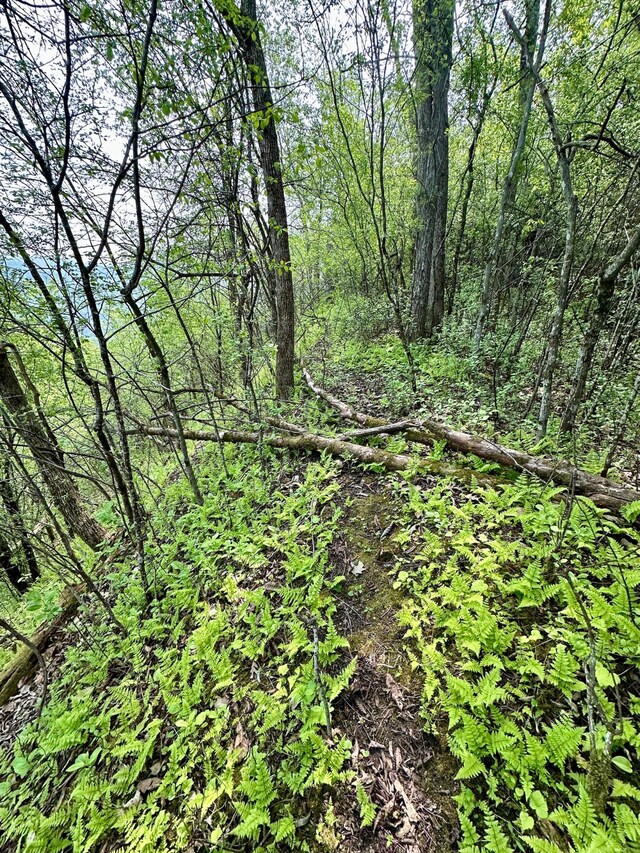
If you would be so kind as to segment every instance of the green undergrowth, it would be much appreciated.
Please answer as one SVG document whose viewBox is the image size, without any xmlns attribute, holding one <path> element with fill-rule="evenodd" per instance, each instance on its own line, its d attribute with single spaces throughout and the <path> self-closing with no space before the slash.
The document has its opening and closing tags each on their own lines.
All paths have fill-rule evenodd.
<svg viewBox="0 0 640 853">
<path fill-rule="evenodd" d="M 536 402 L 524 416 L 530 402 L 531 378 L 535 375 L 536 360 L 533 356 L 517 369 L 498 376 L 495 397 L 492 391 L 494 378 L 490 360 L 471 354 L 468 340 L 459 339 L 454 329 L 446 329 L 437 345 L 419 342 L 410 345 L 416 373 L 417 393 L 412 392 L 405 351 L 396 335 L 382 334 L 376 337 L 338 339 L 331 346 L 331 376 L 336 377 L 348 400 L 366 408 L 375 402 L 379 412 L 394 418 L 427 416 L 493 438 L 507 445 L 535 454 L 547 454 L 574 461 L 578 466 L 593 473 L 601 472 L 608 451 L 614 425 L 609 416 L 612 411 L 622 410 L 628 389 L 617 388 L 618 397 L 612 389 L 605 394 L 605 417 L 580 424 L 570 440 L 559 433 L 559 412 L 552 412 L 547 436 L 541 442 L 536 436 Z M 632 465 L 634 456 L 620 447 L 611 472 L 615 479 L 617 468 L 626 469 Z"/>
<path fill-rule="evenodd" d="M 640 719 L 640 537 L 636 529 L 622 528 L 586 500 L 578 499 L 570 510 L 557 498 L 561 490 L 535 488 L 525 480 L 492 489 L 477 489 L 462 496 L 459 488 L 443 482 L 435 487 L 401 486 L 405 501 L 404 539 L 407 556 L 398 563 L 396 586 L 410 596 L 400 615 L 413 668 L 424 677 L 422 712 L 427 730 L 437 733 L 444 724 L 450 749 L 459 761 L 457 804 L 462 833 L 460 853 L 510 853 L 527 849 L 542 853 L 621 853 L 640 849 L 640 735 L 638 730 Z M 627 507 L 628 519 L 636 518 L 639 506 Z"/>
<path fill-rule="evenodd" d="M 146 610 L 136 567 L 129 562 L 110 567 L 109 582 L 116 595 L 114 609 L 127 632 L 117 635 L 101 612 L 94 614 L 88 642 L 70 649 L 60 680 L 53 687 L 41 719 L 22 733 L 12 755 L 3 757 L 0 767 L 0 837 L 10 849 L 22 853 L 107 850 L 135 853 L 205 849 L 270 851 L 324 849 L 319 839 L 330 833 L 322 817 L 331 806 L 325 791 L 338 784 L 356 787 L 345 766 L 351 744 L 328 730 L 327 713 L 355 670 L 333 622 L 335 589 L 342 580 L 329 577 L 327 550 L 339 520 L 332 499 L 338 487 L 333 462 L 311 462 L 291 485 L 278 469 L 264 470 L 257 452 L 247 448 L 228 454 L 229 478 L 223 477 L 215 454 L 199 468 L 205 506 L 193 506 L 183 483 L 170 488 L 151 521 L 146 566 L 157 597 Z"/>
<path fill-rule="evenodd" d="M 57 573 L 46 567 L 41 577 L 21 596 L 17 596 L 8 584 L 0 586 L 0 612 L 11 614 L 12 624 L 18 627 L 20 631 L 28 636 L 32 635 L 43 622 L 56 616 L 59 611 L 59 602 L 60 594 L 65 585 Z M 16 653 L 16 643 L 9 637 L 6 643 L 0 647 L 0 671 L 13 660 Z"/>
</svg>

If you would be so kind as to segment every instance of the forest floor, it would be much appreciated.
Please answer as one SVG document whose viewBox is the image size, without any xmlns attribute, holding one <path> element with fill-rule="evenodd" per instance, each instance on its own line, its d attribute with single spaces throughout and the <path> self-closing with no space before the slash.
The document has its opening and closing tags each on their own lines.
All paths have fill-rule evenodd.
<svg viewBox="0 0 640 853">
<path fill-rule="evenodd" d="M 358 804 L 349 787 L 335 791 L 336 832 L 341 836 L 341 849 L 355 853 L 448 853 L 458 848 L 459 828 L 453 796 L 460 788 L 454 777 L 460 765 L 446 748 L 446 734 L 436 737 L 425 734 L 420 712 L 421 680 L 408 667 L 401 630 L 397 618 L 404 597 L 393 587 L 393 567 L 398 549 L 394 535 L 401 523 L 397 498 L 392 494 L 388 477 L 366 472 L 346 462 L 337 477 L 341 487 L 334 500 L 342 510 L 341 530 L 330 545 L 330 572 L 348 579 L 338 599 L 337 626 L 358 663 L 349 688 L 337 700 L 332 721 L 334 735 L 346 736 L 353 745 L 348 762 L 376 806 L 376 817 L 371 827 L 362 827 Z M 0 750 L 10 750 L 25 727 L 36 719 L 42 691 L 42 672 L 37 670 L 22 680 L 17 693 L 0 710 Z M 57 631 L 43 651 L 50 684 L 58 677 L 68 648 L 80 637 L 72 625 Z M 294 479 L 300 476 L 303 468 L 289 473 Z"/>
<path fill-rule="evenodd" d="M 39 732 L 32 728 L 42 685 L 40 673 L 27 680 L 0 713 L 0 786 L 13 805 L 0 808 L 14 839 L 26 835 L 25 803 L 35 850 L 52 851 L 95 838 L 99 853 L 153 851 L 345 850 L 349 853 L 450 853 L 456 850 L 510 853 L 515 850 L 620 852 L 640 847 L 637 718 L 640 712 L 635 587 L 640 586 L 640 537 L 585 502 L 558 502 L 558 490 L 522 479 L 493 487 L 422 474 L 396 475 L 343 460 L 230 448 L 224 473 L 215 448 L 198 454 L 199 473 L 208 487 L 206 507 L 193 507 L 185 483 L 174 481 L 155 518 L 148 563 L 160 595 L 145 617 L 130 565 L 117 559 L 110 576 L 118 614 L 130 627 L 128 636 L 114 637 L 89 608 L 81 612 L 83 636 L 71 625 L 46 651 L 52 685 Z M 330 390 L 365 411 L 395 417 L 409 412 L 406 384 L 393 364 L 362 371 L 345 362 L 326 371 Z M 463 421 L 464 385 L 447 364 L 436 380 L 448 421 Z M 595 717 L 594 737 L 612 733 L 604 809 L 592 776 L 594 742 L 586 739 Z M 299 404 L 296 415 L 335 429 L 335 418 L 312 399 Z M 373 441 L 406 453 L 405 438 L 377 436 Z M 487 411 L 475 400 L 471 423 L 488 423 Z M 333 709 L 327 722 L 321 698 Z M 1 853 L 16 849 L 8 839 Z"/>
<path fill-rule="evenodd" d="M 401 630 L 397 617 L 404 598 L 394 587 L 392 571 L 398 547 L 393 536 L 399 525 L 399 508 L 386 479 L 345 465 L 340 476 L 344 512 L 342 530 L 331 546 L 331 566 L 349 580 L 342 596 L 338 624 L 358 662 L 355 678 L 338 702 L 334 723 L 354 744 L 350 763 L 364 784 L 378 811 L 372 828 L 363 830 L 352 800 L 339 801 L 337 810 L 344 836 L 344 849 L 351 851 L 392 851 L 445 853 L 454 849 L 459 835 L 455 804 L 451 798 L 460 788 L 454 777 L 460 766 L 447 749 L 444 739 L 426 735 L 420 713 L 421 681 L 408 667 Z"/>
</svg>

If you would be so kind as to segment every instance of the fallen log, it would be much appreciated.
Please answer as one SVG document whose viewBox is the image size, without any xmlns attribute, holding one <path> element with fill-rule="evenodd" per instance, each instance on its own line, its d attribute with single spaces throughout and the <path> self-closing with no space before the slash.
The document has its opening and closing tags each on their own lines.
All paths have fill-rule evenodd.
<svg viewBox="0 0 640 853">
<path fill-rule="evenodd" d="M 355 443 L 338 438 L 307 432 L 294 435 L 282 435 L 278 434 L 264 435 L 253 432 L 237 430 L 195 430 L 183 429 L 184 435 L 187 440 L 243 444 L 261 444 L 275 448 L 324 452 L 337 457 L 352 458 L 365 464 L 377 464 L 389 471 L 404 471 L 414 466 L 427 473 L 455 477 L 466 482 L 495 482 L 495 476 L 483 474 L 469 469 L 434 460 L 402 454 L 397 454 L 381 449 Z M 178 432 L 172 429 L 140 424 L 136 429 L 127 431 L 130 433 L 176 438 Z"/>
<path fill-rule="evenodd" d="M 18 690 L 21 681 L 35 670 L 41 656 L 58 630 L 65 625 L 76 612 L 79 605 L 79 588 L 66 587 L 62 592 L 59 603 L 61 611 L 53 620 L 42 625 L 29 639 L 29 644 L 24 646 L 6 666 L 0 673 L 0 706 L 4 705 Z"/>
<path fill-rule="evenodd" d="M 472 454 L 483 459 L 534 477 L 543 482 L 566 486 L 578 494 L 590 498 L 597 506 L 618 511 L 625 504 L 640 500 L 640 491 L 632 488 L 623 486 L 610 479 L 591 474 L 567 463 L 531 455 L 450 427 L 432 419 L 422 419 L 412 422 L 402 431 L 408 440 L 429 445 L 437 438 L 445 441 L 448 448 L 464 453 Z M 365 428 L 382 428 L 387 423 L 384 418 L 371 416 L 358 411 L 352 406 L 340 400 L 314 381 L 307 369 L 302 365 L 303 375 L 310 389 L 343 417 Z"/>
</svg>

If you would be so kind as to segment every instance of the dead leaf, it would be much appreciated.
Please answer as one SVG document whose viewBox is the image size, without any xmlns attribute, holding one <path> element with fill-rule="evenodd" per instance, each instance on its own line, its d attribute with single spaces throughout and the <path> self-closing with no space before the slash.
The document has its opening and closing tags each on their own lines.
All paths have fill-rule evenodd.
<svg viewBox="0 0 640 853">
<path fill-rule="evenodd" d="M 360 747 L 357 738 L 354 741 L 351 758 L 353 765 L 357 764 L 359 756 L 360 751 Z"/>
<path fill-rule="evenodd" d="M 396 834 L 398 838 L 405 838 L 409 835 L 413 833 L 412 826 L 407 816 L 405 817 L 402 824 L 400 828 Z"/>
<path fill-rule="evenodd" d="M 392 796 L 377 813 L 372 829 L 374 833 L 376 832 L 378 825 L 383 824 L 392 811 L 395 805 L 395 795 Z"/>
<path fill-rule="evenodd" d="M 417 823 L 419 820 L 419 815 L 401 782 L 396 778 L 394 781 L 394 786 L 403 799 L 408 820 L 412 823 Z"/>
<path fill-rule="evenodd" d="M 395 752 L 395 759 L 396 769 L 399 770 L 403 762 L 402 755 L 401 751 L 400 751 L 399 747 L 396 747 Z"/>
<path fill-rule="evenodd" d="M 141 792 L 137 789 L 133 796 L 126 802 L 125 802 L 121 808 L 126 809 L 138 805 L 141 801 Z"/>
<path fill-rule="evenodd" d="M 249 751 L 251 744 L 240 722 L 236 723 L 236 735 L 234 743 L 234 749 L 240 749 L 245 755 Z"/>
<path fill-rule="evenodd" d="M 351 571 L 354 575 L 358 576 L 362 574 L 366 569 L 366 567 L 361 560 L 360 560 L 351 567 Z"/>
<path fill-rule="evenodd" d="M 150 775 L 153 776 L 157 776 L 159 773 L 163 765 L 163 761 L 158 761 L 153 764 L 152 765 L 150 769 Z"/>
<path fill-rule="evenodd" d="M 137 786 L 138 791 L 143 794 L 154 790 L 160 786 L 162 782 L 162 779 L 156 776 L 154 776 L 140 781 Z"/>
<path fill-rule="evenodd" d="M 394 702 L 401 711 L 404 706 L 404 698 L 403 693 L 400 687 L 393 677 L 388 672 L 386 675 L 386 685 Z"/>
</svg>

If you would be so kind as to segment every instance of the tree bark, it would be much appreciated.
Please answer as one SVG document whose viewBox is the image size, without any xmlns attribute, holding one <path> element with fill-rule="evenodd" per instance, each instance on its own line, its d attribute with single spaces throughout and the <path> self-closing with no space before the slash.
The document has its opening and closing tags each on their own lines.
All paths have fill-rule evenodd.
<svg viewBox="0 0 640 853">
<path fill-rule="evenodd" d="M 28 447 L 51 496 L 53 503 L 61 514 L 71 533 L 78 536 L 94 550 L 104 541 L 105 532 L 99 523 L 91 516 L 75 483 L 65 466 L 62 452 L 49 427 L 45 426 L 30 405 L 10 362 L 7 343 L 0 343 L 0 399 L 20 437 Z"/>
<path fill-rule="evenodd" d="M 418 443 L 432 445 L 434 437 L 444 440 L 450 449 L 465 453 L 470 453 L 481 458 L 532 476 L 541 481 L 572 487 L 576 493 L 588 497 L 598 506 L 615 510 L 628 503 L 640 499 L 640 491 L 623 486 L 611 480 L 592 475 L 564 462 L 540 458 L 458 430 L 431 419 L 422 419 L 402 430 L 408 439 Z M 354 421 L 363 427 L 379 427 L 386 423 L 384 419 L 359 412 L 353 407 L 337 398 L 316 383 L 304 367 L 303 375 L 311 390 L 323 399 L 345 419 Z"/>
<path fill-rule="evenodd" d="M 573 431 L 579 407 L 583 400 L 585 387 L 597 345 L 612 308 L 616 284 L 618 277 L 640 246 L 640 227 L 638 227 L 622 250 L 607 266 L 602 272 L 599 279 L 596 297 L 596 306 L 580 349 L 576 364 L 571 392 L 561 424 L 561 430 L 564 432 Z"/>
<path fill-rule="evenodd" d="M 429 459 L 419 458 L 404 454 L 397 454 L 380 449 L 358 444 L 338 438 L 309 432 L 292 435 L 263 435 L 259 433 L 241 430 L 220 430 L 216 432 L 208 430 L 185 430 L 185 436 L 195 441 L 204 441 L 241 444 L 262 444 L 273 448 L 325 452 L 333 456 L 351 458 L 365 464 L 377 464 L 389 471 L 404 471 L 413 465 L 425 472 L 445 476 L 455 477 L 469 483 L 475 481 L 495 483 L 497 477 L 488 475 L 469 469 Z M 175 439 L 176 430 L 141 424 L 132 432 L 152 436 L 164 436 Z"/>
<path fill-rule="evenodd" d="M 276 318 L 276 395 L 282 399 L 290 397 L 294 384 L 294 343 L 295 321 L 294 296 L 286 203 L 282 173 L 281 156 L 273 101 L 257 17 L 255 0 L 242 0 L 240 11 L 233 2 L 220 4 L 220 11 L 237 39 L 249 78 L 254 112 L 259 122 L 257 136 L 267 201 L 269 249 L 272 280 L 275 286 Z"/>
<path fill-rule="evenodd" d="M 41 576 L 35 552 L 21 512 L 18 499 L 13 488 L 10 478 L 10 473 L 8 464 L 4 470 L 4 475 L 0 480 L 0 497 L 11 526 L 16 535 L 23 553 L 26 565 L 29 571 L 31 581 L 36 581 Z"/>
<path fill-rule="evenodd" d="M 416 60 L 415 80 L 418 189 L 416 203 L 418 227 L 416 239 L 413 280 L 413 324 L 412 333 L 414 338 L 430 337 L 441 324 L 444 314 L 445 274 L 445 251 L 449 164 L 448 133 L 448 97 L 452 52 L 453 25 L 455 5 L 453 0 L 413 0 L 413 25 Z"/>
<path fill-rule="evenodd" d="M 14 551 L 4 533 L 4 531 L 0 530 L 0 567 L 4 572 L 9 583 L 20 596 L 28 589 L 30 584 L 28 579 L 23 576 L 19 566 L 15 560 Z"/>
<path fill-rule="evenodd" d="M 520 166 L 525 147 L 536 83 L 534 75 L 527 65 L 527 55 L 533 56 L 536 46 L 540 5 L 540 0 L 526 0 L 525 44 L 521 46 L 521 83 L 519 92 L 520 118 L 519 131 L 514 143 L 508 172 L 503 185 L 492 245 L 485 267 L 483 277 L 480 308 L 474 333 L 473 345 L 475 353 L 479 350 L 490 314 L 496 289 L 496 273 L 499 263 L 505 224 L 507 214 L 515 199 L 520 171 Z M 544 27 L 536 57 L 536 66 L 539 67 L 542 61 L 547 31 Z"/>
</svg>

